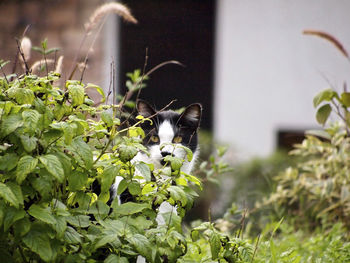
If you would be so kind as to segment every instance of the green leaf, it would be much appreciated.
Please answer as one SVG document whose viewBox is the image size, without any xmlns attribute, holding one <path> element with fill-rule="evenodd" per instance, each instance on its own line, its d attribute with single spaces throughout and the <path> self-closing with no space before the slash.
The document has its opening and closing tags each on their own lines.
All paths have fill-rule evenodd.
<svg viewBox="0 0 350 263">
<path fill-rule="evenodd" d="M 109 234 L 110 235 L 105 235 L 100 239 L 99 239 L 95 245 L 95 249 L 97 249 L 103 246 L 104 246 L 109 243 L 114 243 L 112 242 L 118 241 L 120 242 L 118 237 L 117 235 Z"/>
<path fill-rule="evenodd" d="M 1 124 L 0 133 L 1 137 L 4 137 L 11 133 L 13 133 L 15 130 L 23 125 L 22 116 L 19 114 L 14 114 L 12 115 L 11 115 L 7 118 L 3 119 L 3 120 Z"/>
<path fill-rule="evenodd" d="M 4 224 L 4 231 L 7 231 L 11 225 L 15 223 L 17 221 L 25 217 L 26 214 L 24 210 L 23 209 L 19 209 L 19 210 L 13 207 L 7 207 L 4 214 L 5 214 L 3 222 Z"/>
<path fill-rule="evenodd" d="M 26 88 L 17 89 L 17 90 L 15 94 L 15 98 L 17 102 L 17 103 L 22 104 L 32 104 L 35 98 L 34 93 L 32 90 Z"/>
<path fill-rule="evenodd" d="M 5 155 L 0 158 L 0 170 L 10 171 L 11 170 L 17 166 L 18 160 L 18 156 L 16 154 L 12 153 L 6 153 Z"/>
<path fill-rule="evenodd" d="M 315 108 L 321 103 L 325 101 L 329 101 L 336 96 L 336 92 L 335 92 L 331 89 L 327 89 L 320 92 L 320 93 L 315 96 L 313 100 L 313 104 Z"/>
<path fill-rule="evenodd" d="M 26 217 L 25 217 L 21 219 L 17 221 L 16 221 L 13 228 L 17 236 L 23 237 L 23 236 L 29 232 L 31 225 L 31 224 L 30 220 Z"/>
<path fill-rule="evenodd" d="M 140 184 L 139 182 L 134 182 L 136 181 L 132 182 L 128 185 L 128 189 L 131 195 L 136 196 L 134 195 L 139 195 L 141 193 L 141 189 Z"/>
<path fill-rule="evenodd" d="M 17 184 L 13 182 L 10 181 L 6 183 L 6 184 L 14 194 L 16 198 L 18 203 L 23 206 L 24 204 L 24 200 L 21 187 Z"/>
<path fill-rule="evenodd" d="M 30 137 L 27 135 L 21 135 L 20 138 L 22 144 L 26 152 L 30 153 L 36 148 L 37 142 L 37 138 L 35 137 Z"/>
<path fill-rule="evenodd" d="M 68 91 L 71 97 L 72 101 L 72 105 L 74 106 L 78 106 L 84 103 L 84 98 L 85 94 L 83 86 L 79 84 L 74 84 L 72 85 L 68 85 Z"/>
<path fill-rule="evenodd" d="M 117 207 L 116 213 L 122 215 L 129 215 L 141 212 L 146 209 L 150 209 L 150 205 L 146 203 L 142 203 L 126 202 L 128 203 L 121 204 L 121 205 Z"/>
<path fill-rule="evenodd" d="M 89 226 L 90 224 L 90 220 L 89 216 L 85 215 L 77 215 L 75 216 L 71 216 L 66 218 L 67 222 L 76 227 L 85 228 Z"/>
<path fill-rule="evenodd" d="M 151 181 L 151 172 L 149 166 L 145 163 L 141 162 L 136 164 L 135 163 L 135 167 L 139 173 L 143 176 L 146 181 L 147 182 Z"/>
<path fill-rule="evenodd" d="M 61 163 L 57 157 L 55 155 L 51 154 L 46 154 L 48 155 L 43 155 L 39 157 L 39 159 L 43 165 L 44 165 L 48 172 L 54 176 L 59 182 L 63 182 L 64 178 L 64 171 Z"/>
<path fill-rule="evenodd" d="M 69 176 L 68 177 L 68 184 L 69 190 L 75 192 L 73 191 L 84 190 L 82 189 L 86 186 L 88 179 L 88 174 L 86 173 L 81 172 L 77 171 L 75 171 Z"/>
<path fill-rule="evenodd" d="M 0 183 L 0 197 L 1 197 L 12 205 L 17 208 L 19 207 L 19 202 L 15 195 L 10 188 L 6 185 L 2 183 Z"/>
<path fill-rule="evenodd" d="M 331 104 L 326 104 L 319 108 L 316 114 L 316 119 L 320 124 L 324 125 L 331 113 L 332 109 L 330 105 Z"/>
<path fill-rule="evenodd" d="M 25 124 L 27 127 L 33 128 L 37 127 L 37 124 L 41 116 L 41 115 L 38 111 L 34 110 L 26 110 L 22 112 L 22 116 Z"/>
<path fill-rule="evenodd" d="M 90 148 L 84 141 L 81 137 L 77 137 L 75 138 L 74 138 L 70 146 L 71 146 L 73 151 L 77 156 L 75 156 L 76 159 L 79 163 L 81 165 L 87 169 L 90 170 L 93 164 L 93 154 L 91 149 Z"/>
<path fill-rule="evenodd" d="M 103 111 L 101 114 L 101 118 L 104 123 L 106 123 L 107 127 L 111 127 L 113 124 L 113 119 L 111 113 L 108 111 Z"/>
<path fill-rule="evenodd" d="M 146 195 L 156 191 L 157 190 L 157 186 L 154 182 L 150 182 L 146 184 L 145 185 L 142 190 L 141 194 L 144 195 Z"/>
<path fill-rule="evenodd" d="M 164 159 L 165 162 L 170 162 L 172 170 L 175 171 L 177 171 L 181 169 L 183 162 L 184 161 L 180 158 L 169 155 L 167 155 Z"/>
<path fill-rule="evenodd" d="M 117 190 L 117 195 L 119 195 L 123 193 L 127 188 L 128 184 L 127 180 L 123 179 L 122 179 L 119 184 Z"/>
<path fill-rule="evenodd" d="M 46 233 L 37 229 L 33 229 L 35 230 L 30 230 L 26 236 L 23 239 L 24 244 L 31 250 L 40 256 L 41 259 L 47 262 L 52 260 L 53 258 L 53 253 L 49 237 Z"/>
<path fill-rule="evenodd" d="M 129 161 L 136 156 L 137 152 L 138 152 L 136 148 L 133 146 L 125 145 L 121 145 L 118 149 L 118 151 L 121 161 L 125 163 Z"/>
<path fill-rule="evenodd" d="M 139 234 L 134 234 L 133 236 L 127 239 L 129 243 L 130 243 L 134 246 L 138 253 L 139 253 L 143 256 L 146 257 L 147 260 L 151 261 L 152 259 L 152 246 L 148 239 L 144 236 Z"/>
<path fill-rule="evenodd" d="M 102 100 L 99 102 L 101 103 L 105 102 L 106 98 L 106 97 L 102 88 L 94 84 L 88 83 L 86 87 L 86 89 L 91 88 L 96 89 L 97 92 L 102 96 Z"/>
<path fill-rule="evenodd" d="M 178 186 L 170 186 L 166 189 L 170 192 L 170 196 L 176 201 L 179 201 L 184 207 L 187 203 L 187 198 L 185 193 L 183 189 Z"/>
<path fill-rule="evenodd" d="M 350 107 L 350 94 L 349 92 L 345 92 L 341 94 L 341 103 L 346 107 Z"/>
<path fill-rule="evenodd" d="M 81 235 L 73 228 L 69 226 L 68 226 L 65 232 L 64 237 L 65 241 L 69 243 L 70 244 L 78 244 L 82 242 L 81 237 Z"/>
<path fill-rule="evenodd" d="M 103 172 L 101 178 L 101 192 L 108 192 L 111 186 L 115 179 L 115 178 L 118 174 L 120 167 L 118 166 L 111 165 L 107 167 L 106 167 Z"/>
<path fill-rule="evenodd" d="M 20 183 L 21 183 L 25 180 L 26 176 L 30 173 L 36 168 L 38 161 L 37 159 L 32 157 L 33 156 L 25 155 L 27 156 L 23 156 L 19 161 L 16 170 L 16 174 L 17 182 Z"/>
<path fill-rule="evenodd" d="M 104 261 L 104 263 L 129 263 L 128 259 L 124 257 L 120 257 L 120 256 L 114 254 L 110 254 Z"/>
<path fill-rule="evenodd" d="M 35 218 L 51 225 L 56 224 L 56 221 L 51 212 L 51 209 L 48 207 L 42 207 L 36 204 L 34 204 L 29 208 L 28 213 Z"/>
<path fill-rule="evenodd" d="M 219 234 L 215 232 L 213 232 L 209 239 L 210 246 L 212 257 L 213 260 L 219 259 L 218 258 L 221 248 L 221 243 Z"/>
</svg>

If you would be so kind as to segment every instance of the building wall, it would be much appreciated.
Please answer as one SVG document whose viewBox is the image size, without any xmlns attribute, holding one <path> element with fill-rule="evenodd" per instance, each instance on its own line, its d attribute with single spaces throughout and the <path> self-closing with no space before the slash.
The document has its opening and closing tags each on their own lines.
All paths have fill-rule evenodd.
<svg viewBox="0 0 350 263">
<path fill-rule="evenodd" d="M 245 158 L 254 155 L 264 156 L 272 152 L 276 147 L 277 131 L 281 129 L 306 129 L 319 127 L 315 120 L 315 110 L 312 104 L 312 99 L 317 92 L 330 87 L 328 82 L 338 89 L 342 89 L 344 79 L 349 81 L 350 66 L 348 61 L 328 42 L 320 38 L 302 35 L 302 30 L 307 29 L 313 29 L 328 32 L 335 36 L 350 50 L 349 15 L 350 1 L 344 0 L 335 1 L 329 0 L 295 0 L 291 1 L 269 0 L 256 0 L 252 1 L 238 0 L 218 0 L 217 18 L 215 86 L 216 90 L 214 120 L 215 136 L 218 141 L 231 143 L 234 158 Z"/>
<path fill-rule="evenodd" d="M 61 49 L 56 55 L 64 55 L 64 65 L 62 75 L 64 79 L 68 78 L 74 58 L 78 52 L 81 41 L 84 36 L 84 25 L 88 20 L 90 16 L 96 8 L 106 1 L 98 0 L 35 0 L 4 0 L 0 2 L 0 59 L 13 61 L 14 63 L 17 50 L 16 38 L 21 39 L 26 26 L 31 25 L 25 35 L 31 39 L 33 46 L 40 46 L 41 41 L 48 38 L 48 48 L 57 47 Z M 88 67 L 84 76 L 84 83 L 94 83 L 102 86 L 109 82 L 109 64 L 112 59 L 111 50 L 107 50 L 103 40 L 105 31 L 103 31 L 98 38 L 89 57 Z M 93 34 L 88 37 L 86 42 L 80 51 L 78 57 L 79 62 L 83 61 L 91 42 L 96 34 Z M 32 58 L 28 61 L 30 65 L 35 61 L 42 58 L 38 53 L 32 52 Z M 12 70 L 12 66 L 6 66 L 7 73 Z M 80 79 L 80 72 L 78 71 L 75 77 Z M 16 72 L 21 73 L 20 66 Z M 107 53 L 109 59 L 105 58 Z M 104 80 L 108 77 L 108 81 Z"/>
</svg>

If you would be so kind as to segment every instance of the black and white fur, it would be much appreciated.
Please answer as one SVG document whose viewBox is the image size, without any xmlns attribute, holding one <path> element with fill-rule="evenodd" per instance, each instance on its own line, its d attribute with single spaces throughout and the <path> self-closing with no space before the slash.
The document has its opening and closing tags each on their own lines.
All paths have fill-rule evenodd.
<svg viewBox="0 0 350 263">
<path fill-rule="evenodd" d="M 201 105 L 197 103 L 189 105 L 181 114 L 171 110 L 157 112 L 150 104 L 142 100 L 138 100 L 136 107 L 139 114 L 146 118 L 150 118 L 153 122 L 145 121 L 141 126 L 145 133 L 145 137 L 143 140 L 143 144 L 148 148 L 149 155 L 140 151 L 131 162 L 135 163 L 140 162 L 150 163 L 154 165 L 155 170 L 163 169 L 166 164 L 164 158 L 168 155 L 172 155 L 181 158 L 185 160 L 180 170 L 186 173 L 190 173 L 192 170 L 199 154 L 198 137 L 198 130 L 200 122 L 202 109 Z M 117 191 L 119 183 L 121 182 L 123 178 L 117 175 L 115 182 L 112 186 L 111 191 L 112 198 L 118 198 L 120 203 L 123 203 L 127 201 L 123 196 L 117 196 Z M 188 161 L 186 157 L 186 151 L 182 148 L 176 146 L 179 144 L 183 145 L 191 149 L 193 156 L 192 160 Z M 178 137 L 181 137 L 181 142 L 179 143 L 174 142 L 174 138 Z M 156 142 L 152 140 L 152 136 L 158 138 Z M 162 209 L 162 204 L 159 210 L 160 212 Z"/>
<path fill-rule="evenodd" d="M 166 164 L 164 158 L 168 155 L 172 155 L 181 158 L 185 160 L 181 168 L 184 173 L 191 173 L 199 153 L 198 138 L 198 130 L 200 122 L 202 109 L 200 103 L 192 104 L 185 108 L 182 114 L 177 113 L 171 110 L 162 111 L 158 112 L 150 105 L 146 101 L 138 100 L 136 108 L 139 114 L 146 118 L 150 118 L 153 122 L 145 121 L 141 126 L 145 133 L 145 137 L 142 143 L 147 147 L 149 155 L 140 151 L 132 160 L 133 163 L 142 162 L 153 164 L 155 170 L 164 169 Z M 159 207 L 156 219 L 158 225 L 165 225 L 165 220 L 162 215 L 169 212 L 176 213 L 176 208 L 172 206 L 167 202 L 163 202 Z M 122 193 L 119 197 L 116 193 L 119 185 L 123 178 L 117 175 L 114 183 L 111 188 L 111 195 L 113 199 L 118 198 L 119 203 L 126 203 L 130 197 L 126 192 Z M 186 157 L 186 152 L 183 148 L 177 147 L 177 143 L 183 145 L 191 149 L 193 156 L 192 160 L 188 161 Z M 138 256 L 136 262 L 139 263 L 145 263 L 146 259 L 142 256 Z M 174 141 L 176 137 L 181 137 L 181 142 Z M 158 137 L 158 141 L 153 141 L 152 136 Z"/>
</svg>

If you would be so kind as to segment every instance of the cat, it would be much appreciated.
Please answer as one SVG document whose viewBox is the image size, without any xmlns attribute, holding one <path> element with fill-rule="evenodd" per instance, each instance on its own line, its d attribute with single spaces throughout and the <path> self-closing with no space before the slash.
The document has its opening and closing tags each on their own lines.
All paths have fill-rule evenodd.
<svg viewBox="0 0 350 263">
<path fill-rule="evenodd" d="M 202 106 L 198 102 L 187 106 L 181 114 L 171 110 L 161 111 L 157 112 L 149 103 L 143 100 L 139 100 L 135 103 L 138 114 L 146 118 L 150 118 L 153 122 L 146 121 L 140 125 L 146 134 L 142 142 L 148 149 L 149 155 L 142 152 L 137 153 L 132 162 L 134 163 L 140 161 L 154 165 L 154 169 L 160 169 L 167 165 L 164 159 L 166 156 L 171 155 L 185 160 L 180 170 L 186 173 L 191 173 L 199 154 L 198 136 L 198 132 L 202 111 Z M 118 198 L 119 203 L 125 203 L 133 198 L 127 191 L 118 196 L 117 191 L 119 184 L 123 178 L 118 175 L 110 190 L 112 199 Z M 187 147 L 193 152 L 193 157 L 191 161 L 187 161 L 186 152 L 182 147 L 176 147 L 176 145 L 182 145 Z M 171 208 L 166 204 L 162 204 L 159 210 L 168 210 Z M 167 207 L 162 207 L 162 205 Z"/>
</svg>

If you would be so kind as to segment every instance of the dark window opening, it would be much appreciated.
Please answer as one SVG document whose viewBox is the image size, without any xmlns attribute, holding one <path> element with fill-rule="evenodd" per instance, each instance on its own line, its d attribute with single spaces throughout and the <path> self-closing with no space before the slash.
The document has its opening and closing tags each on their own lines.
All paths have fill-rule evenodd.
<svg viewBox="0 0 350 263">
<path fill-rule="evenodd" d="M 125 82 L 127 72 L 131 72 L 137 68 L 142 69 L 144 65 L 146 48 L 148 48 L 148 59 L 147 66 L 148 70 L 161 63 L 168 60 L 177 60 L 186 66 L 182 67 L 176 65 L 168 65 L 153 73 L 147 83 L 147 88 L 143 90 L 140 97 L 147 100 L 159 109 L 166 105 L 173 99 L 178 99 L 171 108 L 180 108 L 199 101 L 203 106 L 202 128 L 212 129 L 213 70 L 215 1 L 211 0 L 126 0 L 122 2 L 130 8 L 139 22 L 137 25 L 121 23 L 120 34 L 120 84 L 122 95 L 126 92 Z"/>
</svg>

